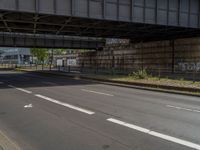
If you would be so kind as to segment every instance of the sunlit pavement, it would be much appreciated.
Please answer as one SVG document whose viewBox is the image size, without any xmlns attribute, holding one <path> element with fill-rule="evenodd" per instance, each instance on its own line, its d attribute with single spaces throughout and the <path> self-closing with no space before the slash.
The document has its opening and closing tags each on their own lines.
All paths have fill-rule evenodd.
<svg viewBox="0 0 200 150">
<path fill-rule="evenodd" d="M 69 78 L 53 76 L 49 77 L 40 76 L 32 73 L 19 73 L 11 71 L 0 71 L 0 129 L 13 141 L 23 149 L 28 150 L 101 150 L 107 149 L 110 150 L 153 150 L 181 150 L 200 149 L 200 99 L 196 97 L 192 97 L 179 95 L 155 92 L 111 86 L 98 83 L 81 80 L 74 80 Z"/>
</svg>

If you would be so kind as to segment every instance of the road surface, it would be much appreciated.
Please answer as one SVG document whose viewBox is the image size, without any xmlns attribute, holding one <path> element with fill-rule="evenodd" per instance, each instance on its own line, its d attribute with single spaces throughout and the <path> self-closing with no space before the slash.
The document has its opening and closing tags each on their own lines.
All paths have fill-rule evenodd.
<svg viewBox="0 0 200 150">
<path fill-rule="evenodd" d="M 83 80 L 76 80 L 64 77 L 50 76 L 49 77 L 31 73 L 22 73 L 11 71 L 0 71 L 0 130 L 4 133 L 23 150 L 183 150 L 200 149 L 200 98 L 173 94 L 155 92 L 114 86 Z"/>
</svg>

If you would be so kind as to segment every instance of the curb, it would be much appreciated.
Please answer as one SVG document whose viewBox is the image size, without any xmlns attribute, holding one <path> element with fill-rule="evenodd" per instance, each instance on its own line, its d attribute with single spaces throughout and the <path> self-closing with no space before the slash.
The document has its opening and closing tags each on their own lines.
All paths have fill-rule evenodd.
<svg viewBox="0 0 200 150">
<path fill-rule="evenodd" d="M 36 73 L 42 74 L 55 75 L 63 76 L 68 77 L 75 79 L 83 79 L 95 82 L 98 82 L 103 84 L 117 86 L 129 88 L 133 88 L 137 89 L 144 90 L 152 91 L 165 93 L 178 94 L 189 96 L 191 96 L 200 97 L 200 94 L 197 93 L 198 92 L 200 93 L 200 89 L 191 88 L 181 87 L 169 86 L 163 85 L 147 84 L 143 83 L 133 82 L 118 81 L 114 81 L 110 80 L 102 79 L 87 77 L 83 75 L 73 75 L 56 72 L 42 71 L 30 71 L 21 69 L 20 71 Z"/>
<path fill-rule="evenodd" d="M 0 150 L 20 150 L 20 148 L 13 142 L 2 132 L 0 130 Z"/>
</svg>

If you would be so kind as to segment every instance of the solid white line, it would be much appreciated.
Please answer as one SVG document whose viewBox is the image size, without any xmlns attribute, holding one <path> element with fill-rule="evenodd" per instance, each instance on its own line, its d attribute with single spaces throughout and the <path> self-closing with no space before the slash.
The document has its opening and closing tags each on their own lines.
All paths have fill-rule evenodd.
<svg viewBox="0 0 200 150">
<path fill-rule="evenodd" d="M 166 107 L 172 108 L 180 110 L 184 110 L 187 111 L 200 113 L 200 110 L 192 109 L 181 107 L 179 107 L 171 105 L 166 105 Z"/>
<path fill-rule="evenodd" d="M 62 102 L 48 97 L 38 94 L 35 94 L 35 96 L 48 101 L 61 105 L 69 108 L 72 109 L 85 113 L 91 115 L 95 114 L 95 112 L 90 111 L 76 106 Z"/>
<path fill-rule="evenodd" d="M 92 93 L 103 95 L 108 96 L 114 96 L 114 95 L 106 93 L 99 92 L 85 89 L 81 89 L 82 91 Z"/>
<path fill-rule="evenodd" d="M 8 87 L 15 88 L 17 90 L 24 92 L 28 94 L 31 94 L 32 92 L 33 91 L 29 91 L 21 88 L 16 87 L 12 85 L 8 85 Z"/>
<path fill-rule="evenodd" d="M 192 149 L 200 150 L 200 145 L 195 143 L 194 143 L 184 140 L 177 138 L 167 135 L 153 131 L 150 130 L 145 128 L 141 127 L 128 123 L 112 118 L 108 118 L 110 119 L 107 119 L 107 121 L 121 125 L 135 130 L 151 135 L 165 140 L 175 143 L 186 146 L 187 147 L 194 148 Z"/>
</svg>

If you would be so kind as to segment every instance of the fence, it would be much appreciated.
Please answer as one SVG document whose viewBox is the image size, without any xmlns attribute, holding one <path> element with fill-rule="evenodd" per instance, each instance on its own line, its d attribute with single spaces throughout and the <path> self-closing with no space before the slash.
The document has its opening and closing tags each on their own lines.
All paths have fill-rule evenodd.
<svg viewBox="0 0 200 150">
<path fill-rule="evenodd" d="M 81 53 L 77 56 L 78 63 L 78 67 L 74 68 L 82 72 L 102 73 L 117 74 L 129 74 L 129 73 L 144 69 L 151 74 L 157 76 L 163 76 L 173 78 L 185 78 L 194 80 L 199 79 L 200 81 L 200 38 L 193 38 L 191 39 L 180 39 L 172 41 L 162 41 L 143 43 L 132 44 L 131 46 L 124 46 L 108 47 L 102 51 L 91 52 Z"/>
</svg>

